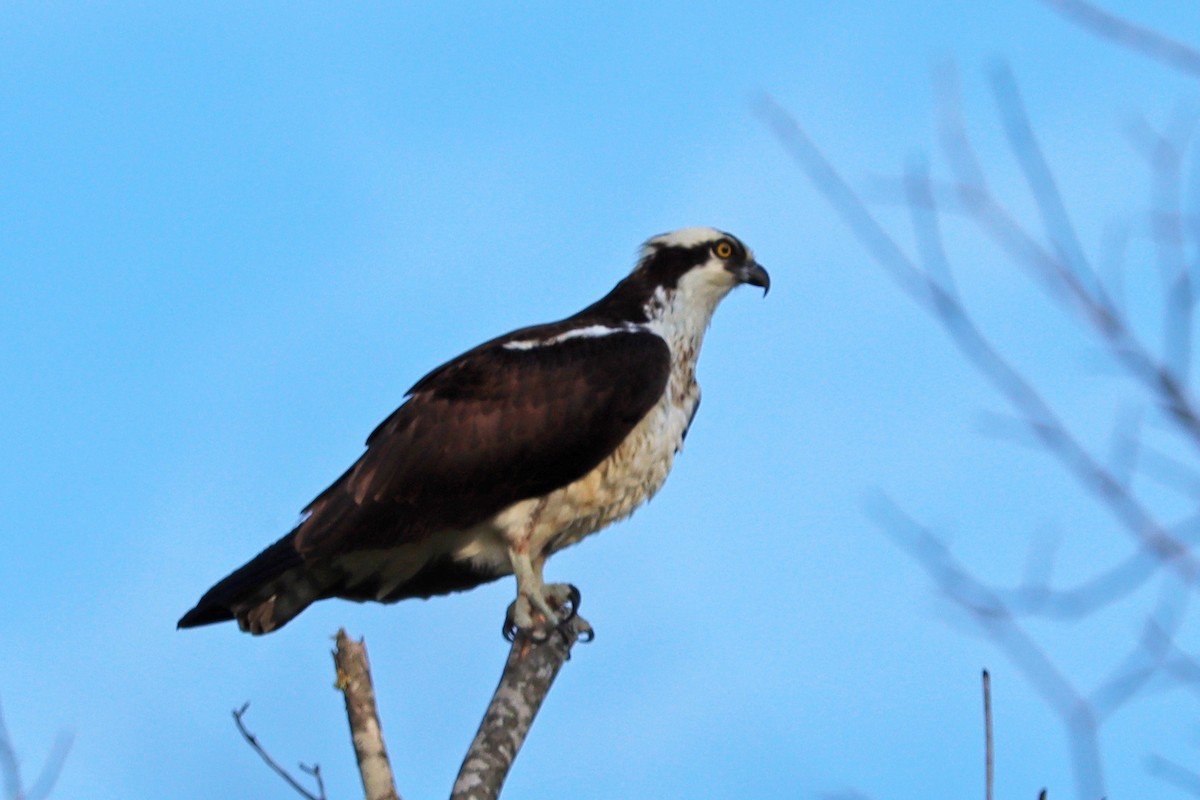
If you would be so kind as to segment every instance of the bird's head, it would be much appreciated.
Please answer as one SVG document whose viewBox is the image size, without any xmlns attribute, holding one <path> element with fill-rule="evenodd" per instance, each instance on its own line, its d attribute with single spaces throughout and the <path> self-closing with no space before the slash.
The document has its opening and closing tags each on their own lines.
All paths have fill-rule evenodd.
<svg viewBox="0 0 1200 800">
<path fill-rule="evenodd" d="M 714 294 L 717 301 L 736 286 L 745 283 L 763 288 L 765 295 L 770 285 L 769 274 L 755 260 L 753 253 L 733 235 L 709 227 L 695 227 L 682 229 L 652 237 L 643 245 L 635 275 L 640 273 L 647 283 L 670 289 L 684 289 L 690 294 Z"/>
<path fill-rule="evenodd" d="M 575 316 L 583 318 L 601 317 L 635 323 L 649 322 L 659 327 L 702 334 L 719 302 L 737 285 L 748 284 L 763 288 L 765 294 L 770 285 L 769 274 L 755 259 L 753 253 L 736 237 L 713 228 L 697 227 L 682 229 L 653 237 L 642 246 L 636 267 L 605 297 Z"/>
<path fill-rule="evenodd" d="M 752 252 L 739 240 L 730 234 L 709 227 L 696 227 L 683 229 L 653 237 L 643 245 L 637 266 L 630 278 L 647 287 L 654 287 L 654 295 L 660 302 L 669 299 L 670 305 L 683 306 L 710 315 L 719 301 L 738 285 L 749 284 L 763 288 L 765 296 L 770 286 L 770 279 L 766 270 L 756 261 Z"/>
</svg>

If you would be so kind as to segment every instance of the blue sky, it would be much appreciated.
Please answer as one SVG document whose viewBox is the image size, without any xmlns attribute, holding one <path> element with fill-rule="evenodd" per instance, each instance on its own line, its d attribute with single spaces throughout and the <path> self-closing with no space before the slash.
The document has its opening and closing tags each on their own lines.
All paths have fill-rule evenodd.
<svg viewBox="0 0 1200 800">
<path fill-rule="evenodd" d="M 865 188 L 935 142 L 929 65 L 950 56 L 962 66 L 966 113 L 996 187 L 1025 215 L 1033 208 L 1001 140 L 982 69 L 997 54 L 1009 59 L 1089 251 L 1100 247 L 1106 224 L 1144 211 L 1147 169 L 1120 129 L 1135 114 L 1160 124 L 1197 97 L 1194 82 L 1084 35 L 1037 2 L 844 3 L 535 4 L 485 10 L 470 4 L 3 4 L 0 13 L 0 504 L 5 509 L 0 567 L 0 702 L 29 773 L 62 728 L 76 736 L 56 798 L 290 796 L 235 735 L 228 710 L 251 700 L 248 722 L 282 761 L 319 761 L 335 798 L 360 791 L 327 653 L 339 625 L 369 642 L 384 724 L 401 790 L 409 799 L 445 795 L 497 677 L 507 647 L 498 634 L 512 581 L 453 598 L 387 607 L 322 602 L 276 635 L 254 640 L 225 625 L 181 634 L 173 624 L 207 586 L 287 530 L 305 504 L 358 455 L 364 437 L 426 370 L 492 334 L 575 312 L 624 276 L 642 239 L 679 226 L 716 225 L 745 239 L 772 273 L 771 297 L 738 291 L 719 310 L 699 369 L 705 403 L 665 491 L 629 521 L 554 558 L 547 577 L 577 583 L 598 636 L 567 665 L 508 782 L 510 797 L 815 797 L 853 789 L 872 797 L 967 796 L 982 789 L 978 670 L 991 667 L 996 691 L 999 797 L 1071 796 L 1070 764 L 1060 726 L 1015 668 L 956 619 L 915 564 L 884 537 L 863 509 L 878 490 L 945 533 L 963 560 L 996 580 L 1015 580 L 1037 530 L 1062 532 L 1064 578 L 1119 559 L 1129 544 L 1044 454 L 981 434 L 981 416 L 1004 407 L 926 318 L 882 275 L 751 110 L 764 90 L 796 114 L 855 185 Z M 1103 444 L 1115 412 L 1137 395 L 1018 273 L 965 228 L 949 228 L 950 248 L 975 311 L 1091 442 Z M 1148 752 L 1195 764 L 1195 703 L 1181 692 L 1158 691 L 1115 717 L 1102 734 L 1109 796 L 1177 796 L 1144 772 Z M 1087 627 L 1038 629 L 1084 686 L 1102 676 L 1112 641 L 1133 640 L 1146 606 L 1130 602 Z M 1200 30 L 1200 8 L 1170 2 L 1106 4 L 1184 38 Z M 1129 311 L 1148 326 L 1155 315 L 1153 274 L 1133 275 Z"/>
</svg>

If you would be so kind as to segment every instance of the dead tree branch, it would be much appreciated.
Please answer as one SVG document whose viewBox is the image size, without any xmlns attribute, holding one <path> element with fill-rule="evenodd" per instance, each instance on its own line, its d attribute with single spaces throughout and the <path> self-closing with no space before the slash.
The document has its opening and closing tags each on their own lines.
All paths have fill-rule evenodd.
<svg viewBox="0 0 1200 800">
<path fill-rule="evenodd" d="M 354 641 L 340 628 L 336 636 L 336 649 L 333 654 L 337 678 L 336 686 L 343 692 L 352 739 L 366 800 L 399 800 L 379 721 L 366 647 L 363 640 Z"/>
<path fill-rule="evenodd" d="M 232 712 L 236 727 L 244 739 L 266 764 L 300 795 L 310 800 L 327 800 L 323 783 L 318 765 L 308 766 L 301 764 L 300 769 L 313 776 L 318 785 L 318 794 L 314 794 L 306 789 L 285 769 L 274 760 L 260 743 L 256 736 L 248 730 L 244 723 L 244 716 L 250 706 L 248 702 Z"/>
<path fill-rule="evenodd" d="M 990 673 L 984 668 L 982 677 L 985 735 L 985 800 L 994 800 L 994 745 Z"/>
<path fill-rule="evenodd" d="M 590 641 L 594 635 L 590 624 L 576 615 L 545 642 L 535 644 L 519 636 L 512 646 L 496 690 L 461 767 L 452 790 L 452 800 L 494 800 L 498 795 L 537 713 L 576 641 Z M 369 662 L 364 640 L 354 641 L 341 628 L 336 635 L 336 648 L 333 655 L 337 677 L 336 686 L 344 695 L 347 715 L 366 800 L 399 800 L 378 716 Z M 273 758 L 243 723 L 249 702 L 232 712 L 236 726 L 244 739 L 268 766 L 306 800 L 327 800 L 319 766 L 298 765 L 317 782 L 317 794 L 313 794 Z M 0 719 L 0 777 L 17 774 L 7 766 L 11 756 Z M 6 800 L 26 800 L 33 797 L 10 790 Z"/>
<path fill-rule="evenodd" d="M 535 645 L 520 637 L 513 643 L 502 676 L 477 733 L 466 755 L 451 794 L 452 800 L 491 800 L 498 797 L 506 777 L 538 711 L 562 666 L 569 657 L 571 649 L 577 640 L 590 641 L 593 635 L 592 627 L 577 615 L 564 627 L 562 636 L 551 636 L 546 642 Z"/>
</svg>

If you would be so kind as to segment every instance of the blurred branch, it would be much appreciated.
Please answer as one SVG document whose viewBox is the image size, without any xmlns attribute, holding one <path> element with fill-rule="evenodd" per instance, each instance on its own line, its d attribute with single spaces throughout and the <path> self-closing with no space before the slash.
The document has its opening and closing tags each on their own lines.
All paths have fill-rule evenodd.
<svg viewBox="0 0 1200 800">
<path fill-rule="evenodd" d="M 1166 64 L 1177 70 L 1200 77 L 1200 51 L 1182 42 L 1113 14 L 1085 0 L 1040 0 L 1081 27 L 1126 49 L 1137 52 Z"/>
<path fill-rule="evenodd" d="M 0 709 L 0 776 L 4 783 L 5 797 L 9 800 L 19 800 L 23 794 L 23 782 L 21 778 L 19 765 L 14 748 L 9 738 L 3 717 L 2 709 Z"/>
<path fill-rule="evenodd" d="M 58 735 L 42 769 L 32 786 L 25 789 L 21 774 L 19 762 L 5 723 L 2 708 L 0 708 L 0 780 L 6 800 L 43 800 L 49 796 L 60 775 L 73 740 L 73 735 L 65 732 Z"/>
<path fill-rule="evenodd" d="M 1068 734 L 1079 797 L 1103 797 L 1103 776 L 1099 746 L 1099 730 L 1105 720 L 1139 694 L 1154 675 L 1169 668 L 1168 658 L 1174 650 L 1174 639 L 1183 620 L 1188 593 L 1176 575 L 1166 573 L 1158 605 L 1143 625 L 1143 634 L 1092 692 L 1084 693 L 1077 689 L 1017 620 L 996 591 L 969 573 L 951 556 L 943 540 L 899 510 L 886 498 L 874 508 L 876 518 L 887 533 L 914 557 L 936 583 L 943 595 L 964 610 L 985 636 L 997 646 L 1027 678 L 1050 708 L 1058 715 Z M 990 688 L 985 676 L 985 706 L 990 704 Z"/>
<path fill-rule="evenodd" d="M 919 251 L 932 262 L 924 270 L 908 258 L 788 112 L 766 98 L 760 111 L 785 145 L 880 264 L 913 299 L 933 314 L 966 358 L 1007 398 L 1036 439 L 1053 454 L 1084 487 L 1095 494 L 1133 536 L 1149 546 L 1164 562 L 1170 562 L 1190 578 L 1196 574 L 1198 565 L 1188 547 L 1173 537 L 1110 471 L 1088 453 L 1029 381 L 999 353 L 966 312 L 951 283 L 937 280 L 936 274 L 948 274 L 927 178 L 920 166 L 910 168 L 905 180 Z M 1116 317 L 1069 270 L 1022 232 L 1017 238 L 1021 251 L 1043 266 L 1050 281 L 1078 298 L 1102 330 L 1123 329 Z M 983 185 L 964 188 L 960 193 L 986 212 L 986 217 L 995 221 L 1010 219 L 991 200 Z M 963 141 L 953 148 L 969 172 L 978 173 L 970 147 Z M 1189 411 L 1182 415 L 1193 421 L 1200 435 L 1200 419 Z M 1020 227 L 1006 223 L 1003 227 L 1015 235 Z"/>
<path fill-rule="evenodd" d="M 958 178 L 957 188 L 961 207 L 1018 266 L 1038 277 L 1054 297 L 1068 301 L 1108 346 L 1111 355 L 1154 394 L 1195 448 L 1200 450 L 1200 413 L 1182 380 L 1169 366 L 1156 359 L 1134 334 L 1081 255 L 1065 260 L 1042 247 L 989 192 L 961 119 L 956 88 L 952 86 L 938 93 L 944 106 L 938 110 L 943 119 L 943 144 Z M 1022 105 L 1008 68 L 1001 63 L 992 70 L 993 90 L 1004 119 L 1009 142 L 1034 193 L 1048 234 L 1070 252 L 1075 236 Z"/>
<path fill-rule="evenodd" d="M 592 627 L 577 615 L 561 628 L 562 635 L 553 635 L 546 641 L 536 645 L 519 636 L 514 641 L 499 683 L 475 737 L 465 757 L 451 794 L 451 800 L 491 800 L 498 797 L 506 777 L 539 709 L 563 664 L 569 659 L 571 649 L 577 640 L 590 641 L 593 635 Z"/>
<path fill-rule="evenodd" d="M 1184 156 L 1196 127 L 1196 114 L 1177 112 L 1166 133 L 1158 133 L 1144 119 L 1130 127 L 1130 135 L 1150 163 L 1153 186 L 1154 206 L 1151 211 L 1151 235 L 1157 251 L 1165 298 L 1163 360 L 1182 384 L 1187 384 L 1190 372 L 1193 331 L 1193 317 L 1196 300 L 1194 284 L 1185 256 L 1185 237 L 1182 202 L 1183 188 L 1182 172 Z"/>
<path fill-rule="evenodd" d="M 1067 731 L 1078 792 L 1080 798 L 1096 798 L 1105 795 L 1098 736 L 1099 723 L 1088 701 L 1017 621 L 995 592 L 967 572 L 952 556 L 942 540 L 903 512 L 886 497 L 872 507 L 873 515 L 882 528 L 922 566 L 944 596 L 965 611 L 981 632 L 1003 652 L 1059 717 Z"/>
<path fill-rule="evenodd" d="M 343 692 L 352 739 L 366 800 L 399 800 L 378 717 L 374 689 L 364 640 L 353 641 L 342 628 L 336 634 L 336 648 L 333 655 L 336 672 L 336 687 Z"/>
<path fill-rule="evenodd" d="M 1056 254 L 1046 275 L 1061 283 L 1064 290 L 1103 329 L 1119 323 L 1119 318 L 1115 319 L 1113 305 L 1096 279 L 1064 203 L 1058 185 L 1041 149 L 1027 114 L 1015 79 L 1006 63 L 998 60 L 989 71 L 992 89 L 1008 141 L 1029 186 L 1043 220 L 1044 233 L 1051 243 Z M 970 176 L 960 175 L 960 179 L 967 178 L 979 181 L 978 188 L 986 192 L 981 170 L 974 170 Z M 944 102 L 960 103 L 957 95 L 947 92 L 939 95 Z M 963 138 L 961 146 L 970 148 L 964 127 L 959 127 L 955 134 Z"/>
<path fill-rule="evenodd" d="M 266 764 L 298 793 L 309 800 L 327 800 L 319 768 L 316 764 L 311 767 L 301 764 L 301 770 L 313 776 L 318 784 L 318 794 L 314 794 L 306 789 L 285 769 L 274 760 L 260 743 L 255 735 L 248 730 L 244 723 L 244 716 L 250 706 L 248 702 L 232 712 L 236 727 L 244 739 Z"/>
<path fill-rule="evenodd" d="M 1200 413 L 1188 387 L 1196 289 L 1185 246 L 1188 234 L 1200 231 L 1182 211 L 1182 164 L 1195 126 L 1193 118 L 1179 114 L 1166 135 L 1142 125 L 1134 133 L 1154 172 L 1154 208 L 1151 221 L 1164 297 L 1164 346 L 1161 360 L 1143 345 L 1084 252 L 1054 176 L 1038 142 L 1011 72 L 1002 62 L 990 70 L 991 87 L 1008 142 L 1035 200 L 1045 245 L 993 196 L 965 127 L 954 66 L 944 64 L 936 73 L 939 139 L 955 179 L 934 181 L 923 157 L 910 158 L 901 181 L 892 183 L 910 213 L 916 256 L 908 257 L 789 113 L 767 98 L 759 110 L 778 138 L 886 273 L 937 321 L 970 364 L 1007 400 L 1023 430 L 1113 516 L 1137 544 L 1131 555 L 1068 589 L 1051 588 L 1054 547 L 1038 549 L 1019 588 L 999 590 L 973 575 L 952 558 L 943 541 L 886 500 L 877 513 L 885 530 L 920 563 L 942 592 L 1012 661 L 1061 721 L 1067 734 L 1079 797 L 1102 797 L 1104 784 L 1098 731 L 1106 719 L 1144 691 L 1154 676 L 1169 674 L 1200 689 L 1200 664 L 1175 647 L 1200 570 L 1183 523 L 1167 526 L 1134 491 L 1134 474 L 1144 472 L 1195 500 L 1195 470 L 1141 442 L 1141 415 L 1118 420 L 1107 465 L 1076 437 L 1034 384 L 1000 352 L 964 307 L 945 249 L 940 216 L 945 209 L 960 213 L 1099 339 L 1115 362 L 1145 390 L 1194 453 L 1200 449 Z M 1142 632 L 1090 693 L 1079 690 L 1019 620 L 1027 614 L 1068 621 L 1088 616 L 1151 583 L 1160 578 L 1158 600 L 1143 621 Z M 1128 228 L 1117 243 L 1123 260 Z M 1078 9 L 1088 4 L 1051 3 Z"/>
<path fill-rule="evenodd" d="M 1196 797 L 1200 797 L 1200 774 L 1186 768 L 1157 755 L 1152 755 L 1147 759 L 1146 768 L 1151 774 Z"/>
</svg>

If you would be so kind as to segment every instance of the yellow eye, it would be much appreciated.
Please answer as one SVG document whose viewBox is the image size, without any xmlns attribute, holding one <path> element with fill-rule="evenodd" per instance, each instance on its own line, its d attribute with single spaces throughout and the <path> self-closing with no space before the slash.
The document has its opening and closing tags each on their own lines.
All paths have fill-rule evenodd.
<svg viewBox="0 0 1200 800">
<path fill-rule="evenodd" d="M 727 259 L 733 254 L 733 248 L 730 242 L 726 240 L 722 240 L 715 245 L 713 251 L 718 258 Z"/>
</svg>

